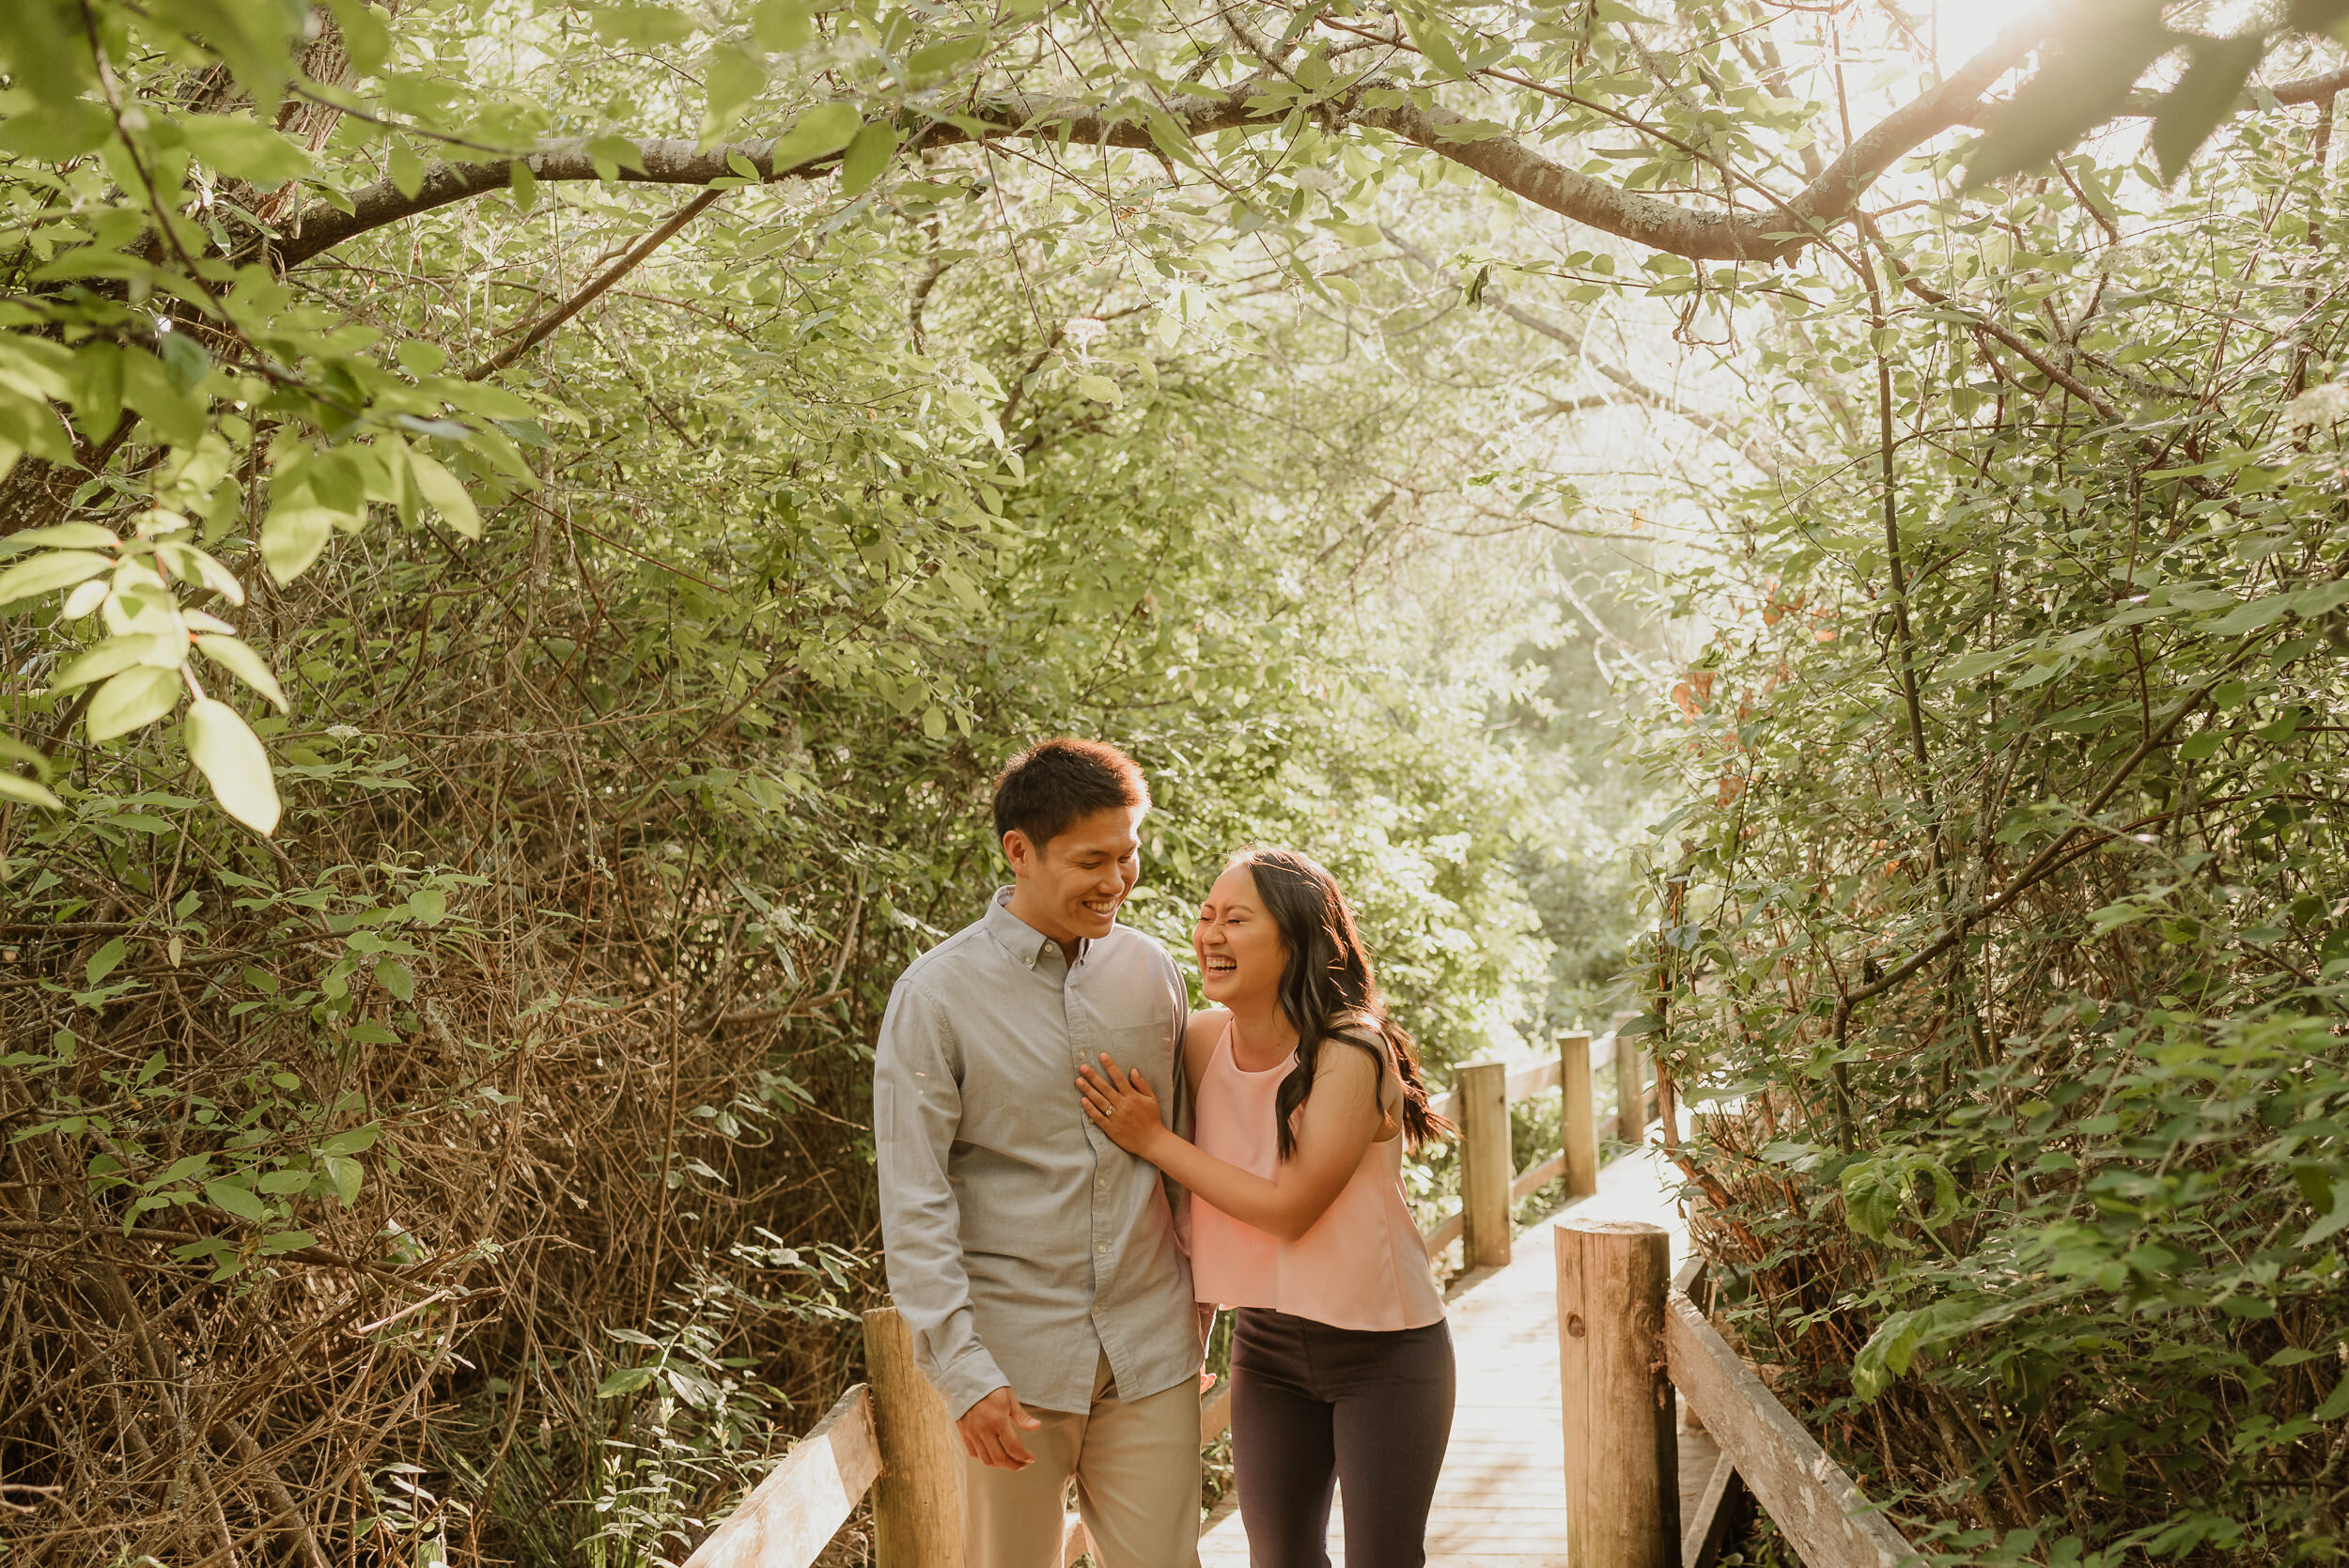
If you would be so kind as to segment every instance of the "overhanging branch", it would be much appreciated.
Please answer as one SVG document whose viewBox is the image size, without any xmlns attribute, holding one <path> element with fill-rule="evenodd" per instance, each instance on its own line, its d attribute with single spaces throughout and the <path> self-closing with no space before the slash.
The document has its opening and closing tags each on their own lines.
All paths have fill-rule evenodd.
<svg viewBox="0 0 2349 1568">
<path fill-rule="evenodd" d="M 1439 105 L 1417 103 L 1396 84 L 1372 79 L 1324 106 L 1335 121 L 1387 132 L 1443 157 L 1555 213 L 1644 247 L 1697 260 L 1780 261 L 1848 215 L 1866 190 L 1901 156 L 1971 116 L 1985 92 L 2027 55 L 2049 25 L 2044 21 L 2013 28 L 1962 68 L 1859 136 L 1804 189 L 1762 213 L 1696 209 L 1626 190 L 1557 163 L 1529 145 Z M 386 179 L 350 194 L 348 209 L 314 202 L 275 249 L 286 265 L 299 264 L 357 236 L 433 209 L 506 188 L 518 162 L 539 182 L 599 179 L 598 161 L 583 139 L 535 147 L 513 158 L 434 165 L 411 194 Z M 1117 108 L 1007 95 L 980 101 L 952 119 L 922 117 L 905 129 L 929 147 L 1014 138 L 1062 138 L 1073 145 L 1158 150 L 1148 121 Z M 745 162 L 762 181 L 825 177 L 838 164 L 837 153 L 778 169 L 770 138 L 706 148 L 680 139 L 648 139 L 633 143 L 636 165 L 619 170 L 622 181 L 701 185 L 739 174 L 736 160 Z M 1163 116 L 1192 139 L 1227 130 L 1271 131 L 1283 123 L 1294 106 L 1290 96 L 1258 92 L 1271 79 L 1259 76 L 1227 89 L 1200 88 L 1164 103 Z"/>
</svg>

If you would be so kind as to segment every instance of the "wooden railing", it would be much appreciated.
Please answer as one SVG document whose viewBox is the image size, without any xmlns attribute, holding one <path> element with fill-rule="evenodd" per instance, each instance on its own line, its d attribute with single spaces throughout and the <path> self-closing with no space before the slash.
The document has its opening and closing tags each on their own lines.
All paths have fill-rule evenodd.
<svg viewBox="0 0 2349 1568">
<path fill-rule="evenodd" d="M 910 1330 L 893 1308 L 863 1314 L 868 1382 L 850 1389 L 691 1556 L 685 1568 L 808 1568 L 870 1490 L 877 1560 L 881 1568 L 961 1568 L 958 1439 L 941 1401 L 916 1366 Z M 1432 1257 L 1462 1239 L 1465 1263 L 1473 1268 L 1506 1264 L 1511 1249 L 1510 1211 L 1516 1201 L 1564 1175 L 1570 1197 L 1595 1193 L 1597 1166 L 1592 1074 L 1613 1062 L 1619 1081 L 1619 1135 L 1628 1143 L 1641 1141 L 1653 1094 L 1634 1048 L 1617 1049 L 1614 1034 L 1561 1033 L 1557 1058 L 1517 1064 L 1490 1060 L 1462 1064 L 1434 1107 L 1460 1128 L 1463 1205 L 1422 1233 Z M 1508 1105 L 1553 1090 L 1563 1090 L 1561 1149 L 1520 1172 L 1515 1171 Z M 1201 1404 L 1201 1444 L 1212 1443 L 1229 1427 L 1229 1380 Z M 1080 1519 L 1071 1513 L 1065 1524 L 1063 1562 L 1073 1563 L 1088 1546 Z"/>
<path fill-rule="evenodd" d="M 1742 1492 L 1761 1505 L 1808 1568 L 1898 1568 L 1921 1561 L 1920 1555 L 1716 1330 L 1689 1296 L 1703 1277 L 1703 1260 L 1692 1259 L 1669 1279 L 1669 1232 L 1642 1222 L 1567 1219 L 1555 1227 L 1562 1415 L 1566 1452 L 1567 1556 L 1577 1568 L 1712 1568 Z M 1692 1516 L 1680 1517 L 1675 1399 L 1683 1399 L 1721 1452 Z"/>
</svg>

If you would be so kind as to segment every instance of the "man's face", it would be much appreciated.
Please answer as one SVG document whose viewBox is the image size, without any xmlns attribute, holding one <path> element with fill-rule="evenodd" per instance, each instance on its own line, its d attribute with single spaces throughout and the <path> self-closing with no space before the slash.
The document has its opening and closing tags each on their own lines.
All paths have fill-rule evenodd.
<svg viewBox="0 0 2349 1568">
<path fill-rule="evenodd" d="M 1045 935 L 1061 942 L 1105 938 L 1112 930 L 1122 904 L 1139 880 L 1139 829 L 1147 807 L 1110 809 L 1079 818 L 1037 849 L 1020 831 L 1005 833 L 1003 843 L 1017 880 L 1016 911 Z"/>
</svg>

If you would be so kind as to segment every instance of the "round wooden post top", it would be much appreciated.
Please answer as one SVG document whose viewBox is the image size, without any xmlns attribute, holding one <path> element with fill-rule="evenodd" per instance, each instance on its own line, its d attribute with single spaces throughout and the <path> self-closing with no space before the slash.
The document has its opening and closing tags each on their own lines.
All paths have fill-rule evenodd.
<svg viewBox="0 0 2349 1568">
<path fill-rule="evenodd" d="M 1583 1233 L 1614 1235 L 1671 1234 L 1667 1228 L 1648 1221 L 1623 1219 L 1567 1218 L 1557 1220 L 1557 1229 Z"/>
</svg>

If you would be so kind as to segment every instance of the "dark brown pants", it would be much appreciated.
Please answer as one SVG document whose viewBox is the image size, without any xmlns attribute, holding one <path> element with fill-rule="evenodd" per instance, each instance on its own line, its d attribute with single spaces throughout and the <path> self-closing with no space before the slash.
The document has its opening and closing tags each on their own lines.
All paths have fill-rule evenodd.
<svg viewBox="0 0 2349 1568">
<path fill-rule="evenodd" d="M 1390 1332 L 1344 1329 L 1263 1309 L 1239 1310 L 1233 1343 L 1233 1434 L 1236 1479 L 1253 1568 L 1330 1568 L 1326 1544 L 1334 1483 L 1343 1487 L 1346 1568 L 1423 1568 L 1427 1516 L 1446 1450 L 1454 1413 L 1456 1373 L 1447 1324 Z"/>
</svg>

